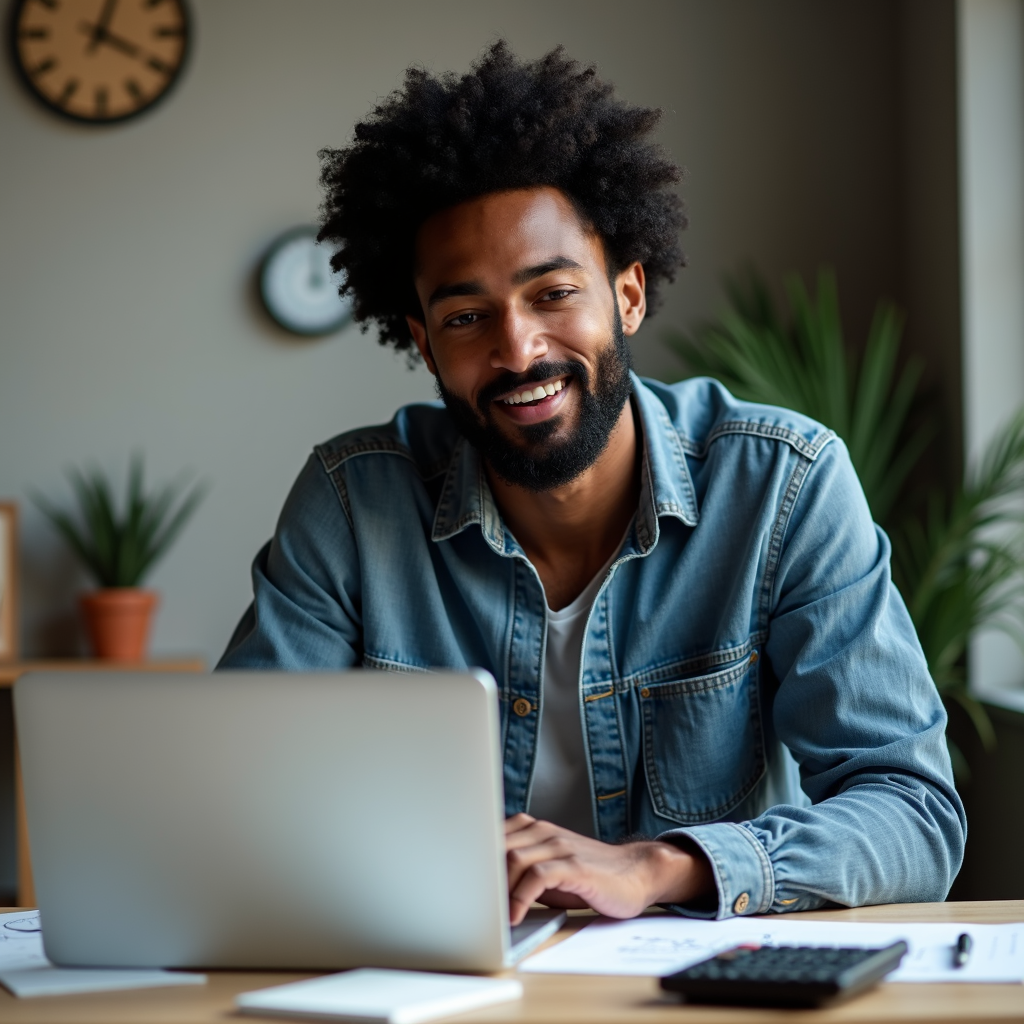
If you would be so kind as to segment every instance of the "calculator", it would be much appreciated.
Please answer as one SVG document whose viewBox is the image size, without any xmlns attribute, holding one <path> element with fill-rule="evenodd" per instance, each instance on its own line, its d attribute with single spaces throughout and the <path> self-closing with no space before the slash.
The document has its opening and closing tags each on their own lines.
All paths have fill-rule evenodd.
<svg viewBox="0 0 1024 1024">
<path fill-rule="evenodd" d="M 908 948 L 905 942 L 900 941 L 883 948 L 850 948 L 775 946 L 766 947 L 744 946 L 736 947 L 661 979 L 661 988 L 671 992 L 680 993 L 690 1002 L 792 1007 L 812 1007 L 835 1003 L 865 991 L 897 967 Z"/>
</svg>

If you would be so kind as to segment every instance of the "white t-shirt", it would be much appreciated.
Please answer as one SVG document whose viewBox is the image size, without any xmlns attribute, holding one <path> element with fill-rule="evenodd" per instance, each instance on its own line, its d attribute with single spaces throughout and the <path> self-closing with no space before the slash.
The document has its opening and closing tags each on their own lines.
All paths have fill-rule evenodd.
<svg viewBox="0 0 1024 1024">
<path fill-rule="evenodd" d="M 590 783 L 583 739 L 579 682 L 581 653 L 588 616 L 608 569 L 619 553 L 620 545 L 579 596 L 569 605 L 555 612 L 546 606 L 547 638 L 542 681 L 542 705 L 536 762 L 528 810 L 532 816 L 555 823 L 580 834 L 595 837 Z"/>
</svg>

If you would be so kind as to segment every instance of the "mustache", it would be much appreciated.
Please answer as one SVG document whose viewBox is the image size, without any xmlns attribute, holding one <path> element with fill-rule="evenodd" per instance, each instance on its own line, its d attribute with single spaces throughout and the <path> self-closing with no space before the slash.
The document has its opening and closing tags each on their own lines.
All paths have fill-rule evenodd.
<svg viewBox="0 0 1024 1024">
<path fill-rule="evenodd" d="M 578 379 L 585 388 L 589 385 L 587 368 L 581 363 L 576 361 L 548 361 L 534 364 L 524 373 L 517 374 L 507 371 L 482 388 L 478 395 L 478 407 L 485 417 L 489 416 L 491 403 L 500 396 L 512 391 L 521 389 L 525 385 L 546 380 L 550 378 L 568 376 Z"/>
</svg>

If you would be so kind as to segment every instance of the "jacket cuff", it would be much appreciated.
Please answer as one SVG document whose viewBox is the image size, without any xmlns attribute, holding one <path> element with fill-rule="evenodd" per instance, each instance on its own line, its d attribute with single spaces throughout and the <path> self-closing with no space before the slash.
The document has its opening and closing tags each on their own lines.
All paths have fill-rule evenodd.
<svg viewBox="0 0 1024 1024">
<path fill-rule="evenodd" d="M 767 913 L 773 904 L 775 887 L 773 869 L 766 851 L 752 832 L 739 823 L 714 823 L 667 831 L 657 836 L 657 840 L 677 845 L 694 844 L 705 854 L 712 868 L 717 890 L 717 909 L 703 909 L 677 904 L 666 904 L 670 909 L 684 916 L 720 920 L 733 916 Z"/>
</svg>

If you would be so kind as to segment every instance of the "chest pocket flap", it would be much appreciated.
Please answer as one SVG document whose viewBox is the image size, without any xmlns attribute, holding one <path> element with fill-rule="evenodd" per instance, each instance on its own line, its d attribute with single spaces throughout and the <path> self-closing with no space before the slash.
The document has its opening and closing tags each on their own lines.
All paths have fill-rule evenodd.
<svg viewBox="0 0 1024 1024">
<path fill-rule="evenodd" d="M 681 824 L 696 824 L 717 820 L 742 801 L 753 789 L 765 771 L 765 754 L 759 695 L 758 653 L 754 650 L 740 661 L 711 673 L 654 683 L 637 682 L 637 691 L 642 712 L 645 772 L 650 796 L 657 814 Z"/>
</svg>

